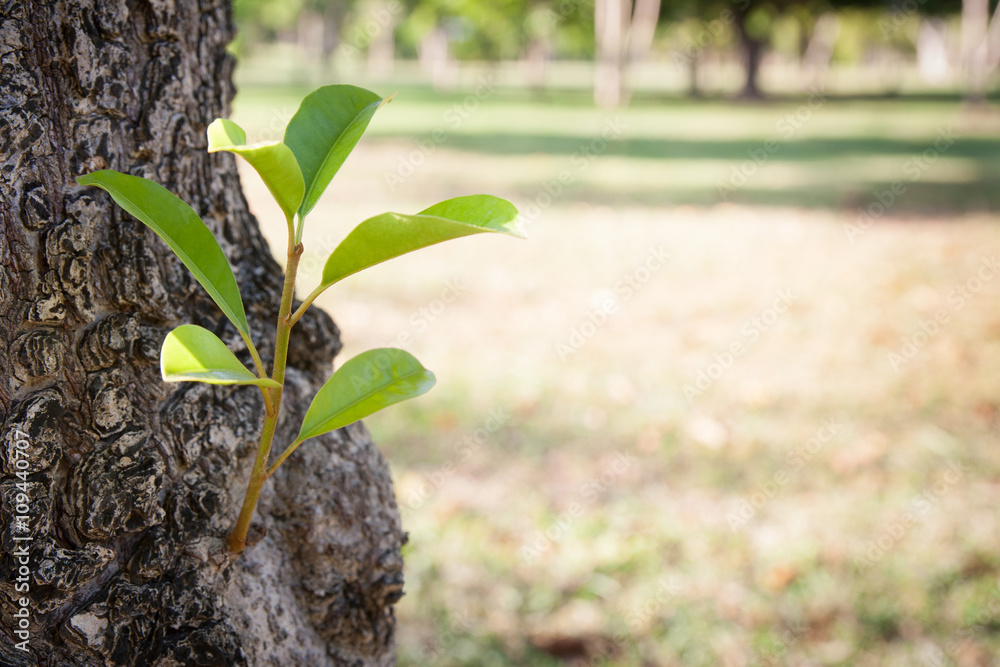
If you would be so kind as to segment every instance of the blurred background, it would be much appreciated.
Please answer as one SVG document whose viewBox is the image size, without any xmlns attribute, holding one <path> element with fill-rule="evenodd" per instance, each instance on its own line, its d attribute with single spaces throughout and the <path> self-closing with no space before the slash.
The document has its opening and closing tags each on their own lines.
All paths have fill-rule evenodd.
<svg viewBox="0 0 1000 667">
<path fill-rule="evenodd" d="M 398 606 L 400 665 L 995 665 L 1000 652 L 1000 119 L 996 104 L 1000 16 L 988 0 L 869 2 L 798 1 L 464 0 L 236 0 L 238 70 L 234 116 L 255 140 L 278 139 L 302 97 L 319 85 L 344 81 L 397 97 L 381 111 L 309 221 L 298 294 L 312 290 L 327 255 L 354 224 L 381 211 L 416 212 L 445 197 L 484 192 L 510 198 L 523 213 L 529 240 L 479 236 L 426 250 L 349 278 L 319 301 L 341 326 L 348 356 L 379 345 L 405 347 L 438 374 L 438 388 L 367 422 L 392 468 L 405 531 L 406 595 Z M 243 187 L 275 249 L 284 247 L 283 219 L 254 173 L 246 171 Z"/>
</svg>

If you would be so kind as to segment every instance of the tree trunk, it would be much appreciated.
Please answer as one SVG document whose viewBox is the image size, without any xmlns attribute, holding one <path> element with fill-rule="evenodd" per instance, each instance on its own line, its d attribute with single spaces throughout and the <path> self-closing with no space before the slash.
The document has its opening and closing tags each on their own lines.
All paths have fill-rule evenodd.
<svg viewBox="0 0 1000 667">
<path fill-rule="evenodd" d="M 422 68 L 430 74 L 433 88 L 437 91 L 453 89 L 457 84 L 457 66 L 452 62 L 448 34 L 442 27 L 435 27 L 421 39 L 418 57 Z"/>
<path fill-rule="evenodd" d="M 828 12 L 821 15 L 814 21 L 810 38 L 800 60 L 800 67 L 804 74 L 806 89 L 822 88 L 833 57 L 840 32 L 840 20 L 834 12 Z"/>
<path fill-rule="evenodd" d="M 626 104 L 631 96 L 627 79 L 627 64 L 644 60 L 653 42 L 660 9 L 660 0 L 595 0 L 595 31 L 596 53 L 594 95 L 595 103 L 604 107 L 617 107 Z"/>
<path fill-rule="evenodd" d="M 391 76 L 395 63 L 395 37 L 396 13 L 393 8 L 393 3 L 383 2 L 375 6 L 374 17 L 375 32 L 369 41 L 367 61 L 367 72 L 372 78 L 381 79 Z"/>
<path fill-rule="evenodd" d="M 964 92 L 966 100 L 974 104 L 984 103 L 989 74 L 988 67 L 989 58 L 987 40 L 989 17 L 989 0 L 963 0 L 961 28 L 962 32 L 962 52 L 964 83 Z"/>
<path fill-rule="evenodd" d="M 701 91 L 699 85 L 699 61 L 701 56 L 700 52 L 692 54 L 687 64 L 688 70 L 688 82 L 687 97 L 697 99 L 701 97 Z"/>
<path fill-rule="evenodd" d="M 1000 65 L 1000 2 L 995 6 L 993 14 L 988 27 L 986 40 L 987 44 L 987 64 L 986 64 L 988 75 L 993 73 Z"/>
<path fill-rule="evenodd" d="M 631 10 L 631 0 L 595 0 L 595 27 L 596 55 L 594 97 L 597 105 L 604 107 L 619 107 L 626 101 L 624 82 L 626 31 L 627 18 Z"/>
<path fill-rule="evenodd" d="M 659 19 L 661 0 L 634 0 L 634 7 L 628 27 L 628 63 L 639 63 L 645 60 L 652 46 Z"/>
<path fill-rule="evenodd" d="M 739 34 L 746 77 L 740 97 L 750 99 L 760 99 L 762 94 L 758 84 L 758 78 L 761 58 L 763 54 L 763 43 L 749 32 L 747 24 L 747 10 L 739 8 L 735 11 L 736 17 L 735 23 Z"/>
<path fill-rule="evenodd" d="M 295 30 L 296 42 L 302 61 L 315 65 L 323 56 L 324 25 L 323 17 L 318 11 L 311 9 L 305 9 L 299 14 Z"/>
<path fill-rule="evenodd" d="M 537 37 L 530 40 L 522 60 L 522 68 L 527 86 L 535 94 L 545 91 L 547 67 L 551 52 L 551 43 L 546 37 Z"/>
<path fill-rule="evenodd" d="M 345 7 L 339 3 L 331 3 L 323 10 L 322 17 L 322 65 L 325 73 L 329 74 L 329 69 L 332 62 L 333 55 L 340 43 L 340 31 L 345 15 Z"/>
<path fill-rule="evenodd" d="M 923 81 L 928 84 L 935 86 L 942 86 L 948 83 L 950 76 L 950 71 L 948 47 L 948 26 L 946 21 L 939 17 L 921 17 L 916 44 L 918 71 Z"/>
<path fill-rule="evenodd" d="M 394 604 L 402 594 L 402 532 L 387 467 L 361 424 L 305 444 L 267 484 L 254 523 L 267 533 L 237 560 L 224 547 L 245 487 L 264 411 L 256 388 L 161 383 L 157 358 L 162 337 L 175 325 L 191 321 L 218 332 L 247 360 L 236 332 L 161 241 L 97 190 L 77 187 L 72 177 L 105 167 L 153 178 L 192 205 L 216 234 L 234 266 L 258 345 L 265 358 L 273 348 L 273 324 L 281 287 L 281 277 L 242 195 L 232 155 L 206 153 L 205 127 L 214 117 L 228 115 L 233 61 L 224 50 L 233 33 L 226 0 L 7 0 L 0 8 L 0 197 L 0 421 L 0 510 L 3 550 L 0 560 L 0 664 L 14 666 L 393 665 Z M 314 309 L 293 331 L 283 419 L 277 440 L 286 442 L 341 344 L 331 319 Z"/>
</svg>

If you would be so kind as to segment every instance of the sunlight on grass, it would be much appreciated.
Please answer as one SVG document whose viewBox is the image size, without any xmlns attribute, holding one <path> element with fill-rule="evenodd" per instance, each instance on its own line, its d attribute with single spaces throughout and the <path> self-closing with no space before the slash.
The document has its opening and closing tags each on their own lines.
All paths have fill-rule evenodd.
<svg viewBox="0 0 1000 667">
<path fill-rule="evenodd" d="M 603 116 L 588 108 L 496 96 L 398 182 L 388 179 L 462 95 L 407 101 L 403 95 L 383 111 L 309 220 L 299 294 L 312 290 L 327 254 L 357 221 L 386 209 L 412 213 L 442 198 L 479 191 L 510 197 L 529 215 L 529 241 L 480 236 L 423 251 L 350 278 L 319 301 L 342 328 L 346 358 L 368 348 L 391 344 L 409 350 L 438 375 L 438 388 L 371 420 L 369 426 L 392 467 L 405 530 L 407 594 L 398 606 L 400 665 L 558 665 L 555 656 L 615 665 L 920 664 L 932 643 L 979 665 L 998 652 L 1000 450 L 995 447 L 1000 415 L 1000 282 L 993 275 L 1000 251 L 997 119 L 967 120 L 957 106 L 930 102 L 828 102 L 725 203 L 717 188 L 801 101 L 738 109 L 718 103 L 642 103 L 624 113 L 628 129 L 581 170 L 571 157 L 602 128 Z M 871 227 L 857 228 L 858 213 L 951 123 L 960 135 Z M 251 172 L 243 171 L 247 196 L 274 248 L 284 242 L 280 216 Z M 249 131 L 266 129 L 273 91 L 243 90 L 235 109 Z M 570 182 L 545 206 L 538 197 L 561 170 L 571 170 Z"/>
</svg>

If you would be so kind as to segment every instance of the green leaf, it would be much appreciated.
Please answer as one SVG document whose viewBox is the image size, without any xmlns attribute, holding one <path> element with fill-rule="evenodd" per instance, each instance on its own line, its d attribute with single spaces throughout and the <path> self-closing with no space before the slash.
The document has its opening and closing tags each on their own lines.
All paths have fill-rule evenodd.
<svg viewBox="0 0 1000 667">
<path fill-rule="evenodd" d="M 150 180 L 110 170 L 104 170 L 77 177 L 79 185 L 99 187 L 106 190 L 121 207 L 152 229 L 172 249 L 239 331 L 249 336 L 249 330 L 242 301 L 233 271 L 215 237 L 193 209 L 164 187 Z"/>
<path fill-rule="evenodd" d="M 385 213 L 363 221 L 338 245 L 329 257 L 323 270 L 322 285 L 327 286 L 361 270 L 409 252 L 451 239 L 484 232 L 496 232 L 521 237 L 525 235 L 518 221 L 518 211 L 511 203 L 503 199 L 487 195 L 473 195 L 443 201 L 415 215 Z"/>
<path fill-rule="evenodd" d="M 235 384 L 279 388 L 280 384 L 271 379 L 258 377 L 244 366 L 221 340 L 211 331 L 196 325 L 182 325 L 169 333 L 162 344 L 160 357 L 162 377 L 166 382 L 196 381 L 212 384 L 226 385 Z"/>
<path fill-rule="evenodd" d="M 360 139 L 375 112 L 389 98 L 383 99 L 369 91 L 355 86 L 342 84 L 321 87 L 306 97 L 289 123 L 284 134 L 284 142 L 293 152 L 301 170 L 305 185 L 305 195 L 299 210 L 300 218 L 304 218 L 313 208 L 329 183 Z"/>
<path fill-rule="evenodd" d="M 378 348 L 361 353 L 348 361 L 332 375 L 316 395 L 305 416 L 296 443 L 350 424 L 393 404 L 421 395 L 429 390 L 435 383 L 435 375 L 426 369 L 411 355 L 403 350 L 392 348 Z"/>
<path fill-rule="evenodd" d="M 247 145 L 245 132 L 235 123 L 226 119 L 217 119 L 208 128 L 207 132 L 209 144 L 208 152 L 228 151 L 241 156 L 256 170 L 287 218 L 290 221 L 301 204 L 304 194 L 304 182 L 301 170 L 294 154 L 288 146 L 280 142 L 266 142 Z"/>
</svg>

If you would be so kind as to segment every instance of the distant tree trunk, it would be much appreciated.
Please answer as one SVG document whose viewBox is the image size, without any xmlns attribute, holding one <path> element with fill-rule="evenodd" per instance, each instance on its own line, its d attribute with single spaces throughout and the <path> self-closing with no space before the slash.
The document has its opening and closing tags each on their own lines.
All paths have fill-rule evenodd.
<svg viewBox="0 0 1000 667">
<path fill-rule="evenodd" d="M 840 20 L 834 12 L 828 12 L 821 15 L 813 24 L 811 34 L 800 61 L 807 87 L 819 87 L 823 85 L 823 81 L 832 60 L 840 30 Z"/>
<path fill-rule="evenodd" d="M 254 524 L 267 534 L 234 562 L 224 543 L 242 497 L 263 412 L 254 389 L 161 383 L 156 356 L 165 333 L 180 322 L 196 322 L 234 342 L 240 338 L 162 242 L 97 191 L 76 186 L 73 176 L 107 167 L 154 178 L 194 206 L 219 238 L 240 280 L 249 318 L 265 357 L 273 347 L 272 323 L 281 287 L 280 272 L 245 204 L 232 156 L 205 153 L 208 121 L 229 111 L 233 60 L 224 51 L 233 34 L 226 0 L 104 0 L 7 0 L 0 8 L 0 48 L 4 64 L 0 85 L 0 341 L 0 541 L 0 664 L 7 666 L 264 666 L 393 665 L 394 605 L 402 591 L 401 529 L 388 469 L 361 424 L 303 446 L 268 484 Z M 341 345 L 330 317 L 317 311 L 293 333 L 286 401 L 289 416 L 301 414 Z M 295 418 L 280 424 L 278 440 L 290 441 Z M 29 474 L 20 489 L 18 471 Z"/>
<path fill-rule="evenodd" d="M 987 31 L 987 52 L 988 56 L 987 69 L 989 73 L 994 72 L 1000 65 L 1000 3 L 998 3 L 995 9 Z"/>
<path fill-rule="evenodd" d="M 597 50 L 596 56 L 594 93 L 595 101 L 600 107 L 619 107 L 628 101 L 629 95 L 626 78 L 626 68 L 629 62 L 638 62 L 645 58 L 652 43 L 659 14 L 660 0 L 635 0 L 633 8 L 633 0 L 595 0 L 595 38 Z"/>
<path fill-rule="evenodd" d="M 553 51 L 553 43 L 558 25 L 562 20 L 548 4 L 536 4 L 529 9 L 525 22 L 525 30 L 526 46 L 521 58 L 521 70 L 528 87 L 537 94 L 543 92 L 546 86 L 547 67 Z"/>
<path fill-rule="evenodd" d="M 699 85 L 699 62 L 701 57 L 700 53 L 693 53 L 687 63 L 688 75 L 688 83 L 687 96 L 691 98 L 701 98 L 701 91 Z"/>
<path fill-rule="evenodd" d="M 987 38 L 989 19 L 989 0 L 962 0 L 962 55 L 965 90 L 965 96 L 968 101 L 978 103 L 984 102 L 988 77 L 988 63 L 989 59 Z"/>
<path fill-rule="evenodd" d="M 457 69 L 451 58 L 449 40 L 447 33 L 442 27 L 436 27 L 425 35 L 420 44 L 419 53 L 419 61 L 423 69 L 430 74 L 434 90 L 445 90 L 454 88 L 457 83 Z"/>
<path fill-rule="evenodd" d="M 522 63 L 526 81 L 529 88 L 536 93 L 543 91 L 546 84 L 546 74 L 547 66 L 551 52 L 551 43 L 545 37 L 538 37 L 530 40 L 526 48 Z"/>
<path fill-rule="evenodd" d="M 396 16 L 391 7 L 390 3 L 380 3 L 377 7 L 375 14 L 378 18 L 378 29 L 371 39 L 368 49 L 367 68 L 368 75 L 378 78 L 384 78 L 392 73 L 395 57 L 395 41 L 394 34 L 395 30 Z"/>
<path fill-rule="evenodd" d="M 950 71 L 947 35 L 947 24 L 945 20 L 939 17 L 923 17 L 920 21 L 920 25 L 916 42 L 918 70 L 923 81 L 931 85 L 940 86 L 948 82 Z"/>
<path fill-rule="evenodd" d="M 332 2 L 323 10 L 322 19 L 322 50 L 321 54 L 322 70 L 325 79 L 329 79 L 332 73 L 333 55 L 340 43 L 340 30 L 345 14 L 343 5 L 338 2 Z"/>
<path fill-rule="evenodd" d="M 658 23 L 661 0 L 635 0 L 631 20 L 628 29 L 628 59 L 630 63 L 642 62 L 647 56 L 654 40 L 656 27 Z"/>
<path fill-rule="evenodd" d="M 299 14 L 295 32 L 297 45 L 302 58 L 306 63 L 315 64 L 321 59 L 323 54 L 324 26 L 323 16 L 318 11 L 311 9 L 305 9 Z"/>
<path fill-rule="evenodd" d="M 630 0 L 595 0 L 595 34 L 597 51 L 596 56 L 594 93 L 595 101 L 601 107 L 616 107 L 621 105 L 625 100 L 624 79 L 625 54 L 624 48 L 626 37 L 625 29 L 626 17 L 631 4 Z"/>
<path fill-rule="evenodd" d="M 758 82 L 760 64 L 763 53 L 763 43 L 749 31 L 747 23 L 748 13 L 747 9 L 738 6 L 734 13 L 736 17 L 735 22 L 739 35 L 745 74 L 745 82 L 739 97 L 751 99 L 758 99 L 762 97 Z"/>
<path fill-rule="evenodd" d="M 989 9 L 989 0 L 963 0 L 962 7 L 961 37 L 962 41 L 962 67 L 966 100 L 977 104 L 985 102 L 990 75 L 1000 64 L 1000 5 L 996 6 L 991 20 Z"/>
</svg>

